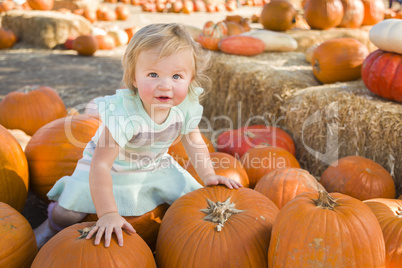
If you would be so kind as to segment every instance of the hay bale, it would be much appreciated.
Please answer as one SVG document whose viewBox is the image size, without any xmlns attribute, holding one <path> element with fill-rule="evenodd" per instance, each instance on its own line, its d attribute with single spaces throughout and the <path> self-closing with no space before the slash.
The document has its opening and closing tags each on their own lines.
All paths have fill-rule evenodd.
<svg viewBox="0 0 402 268">
<path fill-rule="evenodd" d="M 207 72 L 212 81 L 212 87 L 210 91 L 202 102 L 204 106 L 204 115 L 211 123 L 212 128 L 216 129 L 229 128 L 237 128 L 249 122 L 261 123 L 265 120 L 272 124 L 278 111 L 280 104 L 283 99 L 283 93 L 320 84 L 314 77 L 310 64 L 305 61 L 305 57 L 303 53 L 290 52 L 264 53 L 251 57 L 230 55 L 219 52 L 212 52 L 211 67 Z M 219 116 L 225 116 L 226 119 L 215 120 Z"/>
<path fill-rule="evenodd" d="M 323 171 L 332 163 L 340 158 L 351 155 L 357 155 L 371 159 L 381 165 L 390 172 L 394 179 L 398 194 L 402 194 L 402 104 L 385 100 L 374 95 L 367 89 L 362 80 L 352 82 L 331 84 L 307 88 L 295 92 L 285 100 L 282 106 L 282 110 L 286 117 L 285 122 L 286 129 L 290 132 L 297 146 L 297 157 L 302 167 L 310 171 L 313 175 L 320 177 Z"/>
<path fill-rule="evenodd" d="M 73 14 L 64 14 L 60 12 L 52 11 L 35 11 L 13 10 L 8 12 L 3 16 L 2 23 L 3 27 L 11 29 L 19 38 L 19 39 L 36 47 L 43 48 L 54 48 L 56 45 L 64 43 L 69 36 L 77 36 L 83 34 L 90 34 L 92 26 L 90 22 L 81 16 Z"/>
<path fill-rule="evenodd" d="M 98 2 L 99 1 L 93 0 L 55 0 L 53 9 L 56 10 L 62 8 L 70 9 L 71 10 L 80 9 L 84 9 L 86 8 L 94 10 L 97 8 Z"/>
<path fill-rule="evenodd" d="M 324 42 L 325 41 L 336 38 L 343 38 L 347 37 L 354 38 L 365 44 L 371 53 L 378 48 L 369 40 L 369 31 L 371 28 L 371 26 L 364 26 L 358 29 L 338 28 L 334 28 L 326 30 L 315 30 L 293 29 L 286 32 L 286 33 L 292 36 L 298 43 L 298 47 L 296 51 L 304 53 L 308 48 L 315 44 Z"/>
</svg>

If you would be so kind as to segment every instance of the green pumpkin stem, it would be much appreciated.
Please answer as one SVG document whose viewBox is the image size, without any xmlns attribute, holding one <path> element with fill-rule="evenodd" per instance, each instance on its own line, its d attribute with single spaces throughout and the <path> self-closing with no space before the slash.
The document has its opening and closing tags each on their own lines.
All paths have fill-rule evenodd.
<svg viewBox="0 0 402 268">
<path fill-rule="evenodd" d="M 338 200 L 332 197 L 325 191 L 319 191 L 319 195 L 318 199 L 313 199 L 314 203 L 315 201 L 316 206 L 320 207 L 320 208 L 333 210 L 335 206 L 339 205 L 336 201 Z"/>
</svg>

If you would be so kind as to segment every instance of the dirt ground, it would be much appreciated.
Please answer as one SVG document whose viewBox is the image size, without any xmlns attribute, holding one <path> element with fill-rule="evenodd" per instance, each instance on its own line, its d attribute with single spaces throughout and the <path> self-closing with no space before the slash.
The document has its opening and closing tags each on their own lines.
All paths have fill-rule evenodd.
<svg viewBox="0 0 402 268">
<path fill-rule="evenodd" d="M 76 107 L 80 112 L 87 102 L 98 96 L 112 94 L 121 86 L 122 69 L 120 61 L 126 46 L 122 46 L 110 51 L 97 51 L 93 57 L 87 57 L 77 56 L 76 52 L 59 48 L 51 50 L 33 48 L 22 41 L 16 44 L 12 49 L 0 51 L 0 98 L 10 92 L 27 85 L 47 85 L 57 90 L 67 107 Z M 241 15 L 249 18 L 254 14 L 260 14 L 263 7 L 240 7 L 236 12 L 225 12 L 213 13 L 197 12 L 190 15 L 170 13 L 154 13 L 142 12 L 140 7 L 129 5 L 131 13 L 130 17 L 127 21 L 105 22 L 95 22 L 94 26 L 105 28 L 116 26 L 122 29 L 134 26 L 142 27 L 152 23 L 175 22 L 196 26 L 201 28 L 208 19 L 216 22 L 222 20 L 228 15 Z M 47 218 L 46 211 L 47 205 L 36 197 L 30 191 L 23 213 L 34 229 Z M 252 28 L 261 28 L 261 24 L 253 24 Z M 105 4 L 112 8 L 114 4 Z"/>
</svg>

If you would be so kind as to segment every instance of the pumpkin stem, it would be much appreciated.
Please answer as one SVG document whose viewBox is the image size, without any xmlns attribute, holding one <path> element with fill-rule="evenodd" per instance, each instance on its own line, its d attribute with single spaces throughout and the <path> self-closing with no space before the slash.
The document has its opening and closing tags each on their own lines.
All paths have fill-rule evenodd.
<svg viewBox="0 0 402 268">
<path fill-rule="evenodd" d="M 94 225 L 90 227 L 85 227 L 85 228 L 81 230 L 76 230 L 81 234 L 80 236 L 76 238 L 76 240 L 86 238 L 86 237 L 93 227 L 95 227 L 95 225 Z"/>
<path fill-rule="evenodd" d="M 19 92 L 26 93 L 26 94 L 38 88 L 40 86 L 34 85 L 27 85 L 23 87 L 16 90 L 15 92 Z"/>
<path fill-rule="evenodd" d="M 256 135 L 252 132 L 251 131 L 248 131 L 244 132 L 244 135 L 247 137 L 255 138 Z"/>
<path fill-rule="evenodd" d="M 313 199 L 314 203 L 315 201 L 316 206 L 320 207 L 320 208 L 333 210 L 335 206 L 337 206 L 338 205 L 337 200 L 332 197 L 325 191 L 319 191 L 319 195 L 318 199 Z"/>
<path fill-rule="evenodd" d="M 396 214 L 398 218 L 402 218 L 402 208 L 400 207 L 399 206 L 396 212 Z"/>
<path fill-rule="evenodd" d="M 207 214 L 203 219 L 214 223 L 218 223 L 219 224 L 215 227 L 219 233 L 221 230 L 224 224 L 232 215 L 244 212 L 244 210 L 239 210 L 234 208 L 235 204 L 234 203 L 230 203 L 230 196 L 225 202 L 221 202 L 219 201 L 215 203 L 209 199 L 207 199 L 207 204 L 208 202 L 209 207 L 205 209 L 201 209 L 200 211 Z"/>
</svg>

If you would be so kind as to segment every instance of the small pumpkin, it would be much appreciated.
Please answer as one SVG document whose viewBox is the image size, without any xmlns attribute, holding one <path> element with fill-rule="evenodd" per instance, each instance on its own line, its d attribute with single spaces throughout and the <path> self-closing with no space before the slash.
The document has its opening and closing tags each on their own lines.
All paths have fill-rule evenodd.
<svg viewBox="0 0 402 268">
<path fill-rule="evenodd" d="M 4 202 L 20 212 L 22 211 L 25 205 L 28 192 L 29 177 L 28 174 L 28 165 L 26 157 L 19 143 L 7 129 L 0 125 L 0 139 L 1 137 L 0 146 L 0 202 Z"/>
<path fill-rule="evenodd" d="M 54 4 L 54 0 L 27 0 L 27 2 L 32 9 L 35 10 L 49 10 L 53 9 Z"/>
<path fill-rule="evenodd" d="M 324 171 L 321 177 L 320 182 L 328 192 L 337 192 L 348 195 L 363 201 L 364 200 L 375 198 L 395 198 L 395 185 L 393 179 L 387 170 L 386 170 L 380 165 L 370 159 L 358 156 L 347 156 L 349 157 L 344 157 L 332 164 Z"/>
<path fill-rule="evenodd" d="M 401 47 L 402 41 L 401 37 L 402 29 L 402 19 L 387 19 L 376 24 L 370 29 L 369 34 L 369 38 L 372 43 L 377 47 L 382 50 L 389 52 L 393 52 L 397 53 L 402 54 L 402 45 Z"/>
<path fill-rule="evenodd" d="M 249 183 L 248 176 L 244 168 L 239 160 L 232 156 L 226 153 L 215 152 L 210 153 L 210 158 L 216 175 L 223 176 L 234 180 L 241 183 L 243 187 L 248 187 Z M 185 164 L 185 168 L 200 184 L 204 186 L 204 183 L 198 175 L 194 167 L 190 161 Z"/>
<path fill-rule="evenodd" d="M 323 84 L 348 81 L 359 79 L 361 76 L 361 69 L 363 62 L 369 53 L 367 47 L 359 41 L 353 38 L 338 38 L 329 40 L 322 43 L 314 50 L 311 63 L 313 68 L 313 72 L 315 76 Z"/>
<path fill-rule="evenodd" d="M 304 15 L 308 24 L 311 28 L 316 29 L 324 30 L 338 26 L 341 22 L 343 18 L 343 6 L 340 0 L 309 0 L 305 3 L 304 10 Z"/>
<path fill-rule="evenodd" d="M 383 98 L 396 101 L 402 103 L 402 55 L 396 53 L 388 52 L 380 50 L 376 50 L 367 56 L 363 63 L 362 70 L 362 80 L 368 89 L 375 94 Z"/>
<path fill-rule="evenodd" d="M 257 183 L 254 189 L 267 197 L 275 203 L 279 209 L 280 209 L 291 200 L 301 193 L 308 192 L 316 192 L 325 190 L 323 186 L 306 170 L 298 168 L 284 168 L 280 169 L 277 169 L 270 172 L 263 176 Z"/>
<path fill-rule="evenodd" d="M 100 50 L 110 50 L 115 48 L 116 46 L 115 39 L 110 35 L 96 35 L 95 37 L 96 39 Z"/>
<path fill-rule="evenodd" d="M 197 42 L 199 42 L 204 48 L 212 50 L 219 50 L 218 44 L 220 40 L 224 37 L 226 37 L 228 33 L 228 29 L 225 22 L 222 21 L 215 24 L 215 23 L 211 21 L 207 21 L 204 25 L 203 27 L 202 34 L 197 38 Z"/>
<path fill-rule="evenodd" d="M 0 27 L 0 49 L 5 49 L 13 47 L 17 39 L 13 31 Z"/>
<path fill-rule="evenodd" d="M 88 231 L 96 222 L 88 222 L 86 223 L 78 223 L 64 229 L 57 234 L 52 238 L 42 247 L 31 266 L 33 268 L 68 267 L 83 267 L 87 266 L 94 267 L 156 267 L 152 252 L 144 241 L 136 233 L 129 235 L 123 231 L 124 247 L 118 246 L 115 236 L 112 237 L 110 245 L 107 249 L 102 245 L 95 246 L 93 243 L 94 237 L 89 240 L 84 238 Z M 103 238 L 101 243 L 104 243 Z"/>
<path fill-rule="evenodd" d="M 219 41 L 218 46 L 221 51 L 225 53 L 239 55 L 248 56 L 252 56 L 257 55 L 265 51 L 265 43 L 261 40 L 251 36 L 235 35 L 233 36 L 229 36 Z"/>
<path fill-rule="evenodd" d="M 271 236 L 268 258 L 269 267 L 284 267 L 284 262 L 289 267 L 347 267 L 353 263 L 353 267 L 385 267 L 385 245 L 380 225 L 372 211 L 361 201 L 346 195 L 335 193 L 330 194 L 322 192 L 306 192 L 297 196 L 282 208 L 276 218 Z"/>
<path fill-rule="evenodd" d="M 0 103 L 0 124 L 9 129 L 21 129 L 28 135 L 32 136 L 39 128 L 48 123 L 59 118 L 66 116 L 67 111 L 62 99 L 54 89 L 46 86 L 26 86 L 15 91 L 8 93 Z"/>
<path fill-rule="evenodd" d="M 116 6 L 115 11 L 117 20 L 127 20 L 130 14 L 130 11 L 127 6 L 123 4 L 124 5 L 120 5 Z"/>
<path fill-rule="evenodd" d="M 370 199 L 363 202 L 372 210 L 372 211 L 376 217 L 382 229 L 383 236 L 385 240 L 386 258 L 386 267 L 402 267 L 402 204 L 402 200 L 379 198 L 374 199 Z"/>
<path fill-rule="evenodd" d="M 91 35 L 81 35 L 76 38 L 73 42 L 73 49 L 77 51 L 79 55 L 88 56 L 93 56 L 94 54 L 98 49 L 98 45 L 97 41 L 95 37 Z"/>
<path fill-rule="evenodd" d="M 1 239 L 0 248 L 0 263 L 1 267 L 16 268 L 29 268 L 31 265 L 37 253 L 37 248 L 35 236 L 30 224 L 25 218 L 25 217 L 13 208 L 5 203 L 0 202 L 0 235 Z"/>
<path fill-rule="evenodd" d="M 225 22 L 227 26 L 228 30 L 228 34 L 226 35 L 230 36 L 234 35 L 238 35 L 244 32 L 244 28 L 238 23 L 233 21 L 228 21 L 226 22 Z"/>
<path fill-rule="evenodd" d="M 352 28 L 359 28 L 362 24 L 364 17 L 364 8 L 363 4 L 361 0 L 341 0 L 343 7 L 343 17 L 341 23 L 337 26 L 339 27 Z"/>
<path fill-rule="evenodd" d="M 374 25 L 378 23 L 384 19 L 385 7 L 383 0 L 362 0 L 364 7 L 364 18 L 362 24 L 363 25 Z"/>
<path fill-rule="evenodd" d="M 220 185 L 198 189 L 181 197 L 174 202 L 164 216 L 158 236 L 156 250 L 156 260 L 159 267 L 191 267 L 195 268 L 216 267 L 267 267 L 267 255 L 271 231 L 278 209 L 273 202 L 261 194 L 248 188 L 243 188 L 232 190 Z"/>
<path fill-rule="evenodd" d="M 249 150 L 242 156 L 240 160 L 247 172 L 249 179 L 250 184 L 250 188 L 254 188 L 258 181 L 266 174 L 273 170 L 290 167 L 300 168 L 300 164 L 292 154 L 286 150 L 279 147 L 260 145 Z"/>
<path fill-rule="evenodd" d="M 28 143 L 26 147 L 25 152 L 28 162 L 30 178 L 30 185 L 33 192 L 43 201 L 49 203 L 49 201 L 46 195 L 53 186 L 57 180 L 64 176 L 73 174 L 77 161 L 82 158 L 83 151 L 87 144 L 95 134 L 99 126 L 99 119 L 94 116 L 88 115 L 75 115 L 69 117 L 61 118 L 53 121 L 47 124 L 38 130 Z"/>
<path fill-rule="evenodd" d="M 265 4 L 262 10 L 260 17 L 260 21 L 264 29 L 275 31 L 285 31 L 291 29 L 296 22 L 297 11 L 294 7 L 289 1 L 283 0 L 275 0 L 277 1 L 272 1 Z"/>
</svg>

